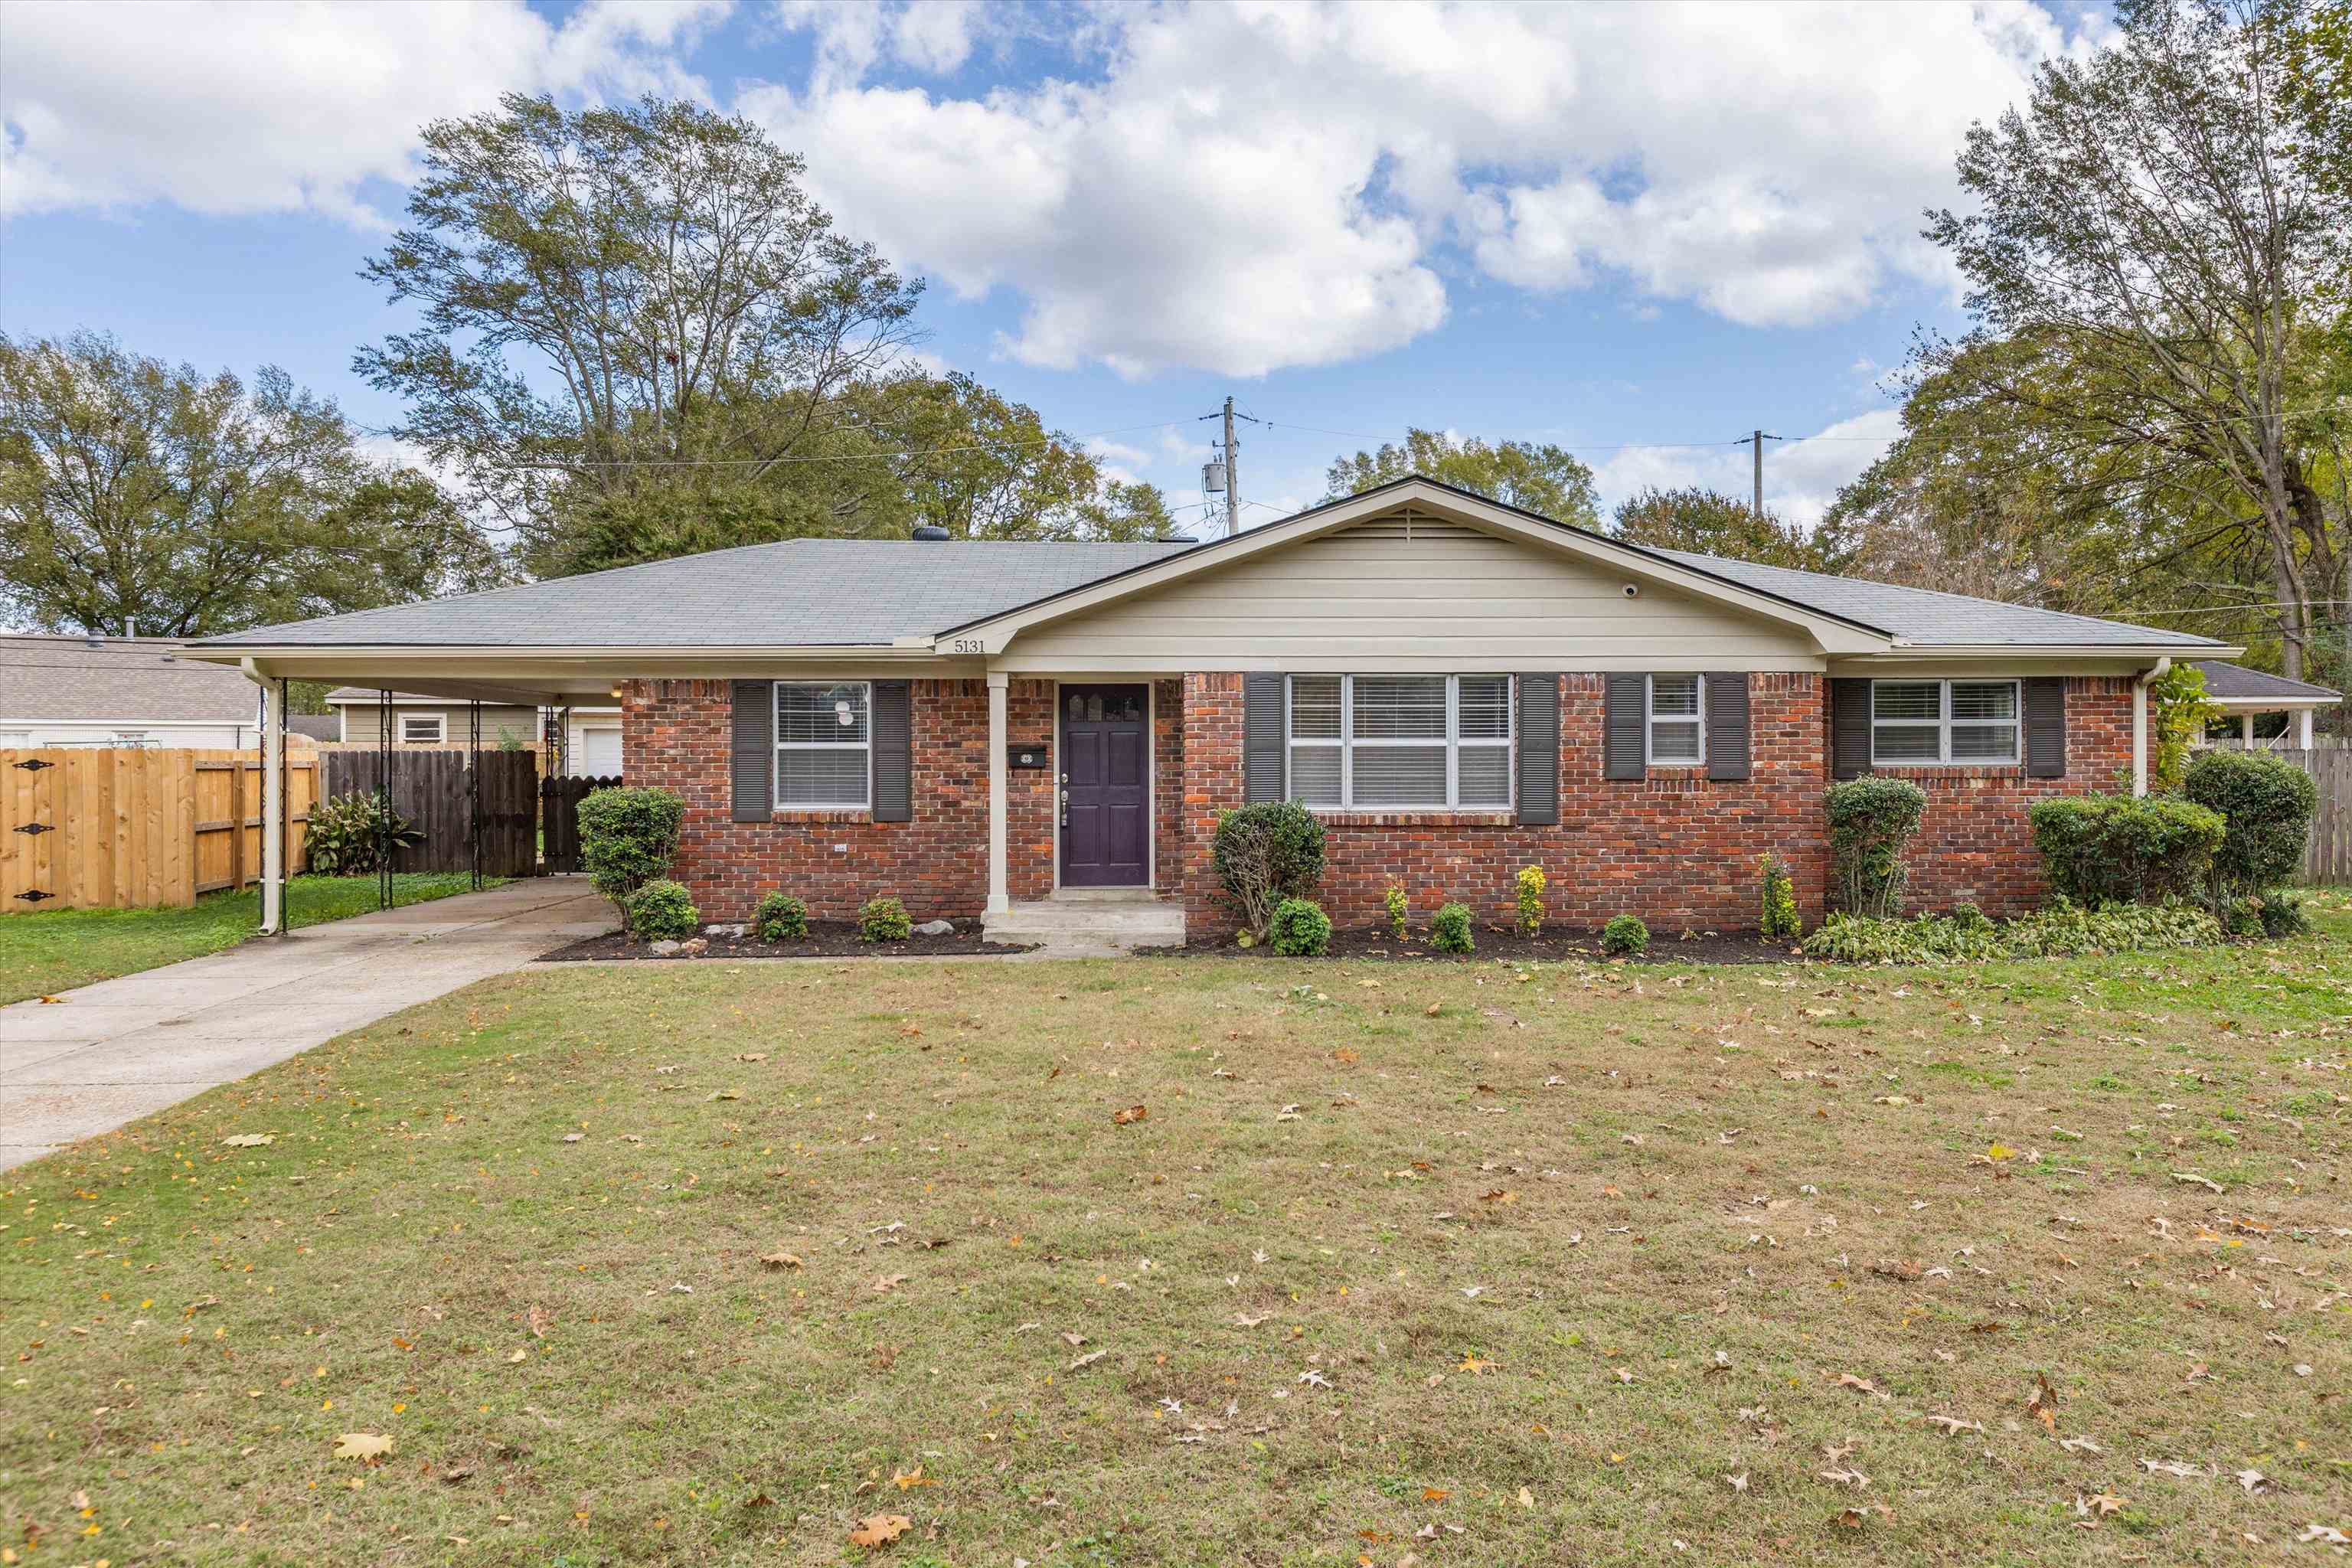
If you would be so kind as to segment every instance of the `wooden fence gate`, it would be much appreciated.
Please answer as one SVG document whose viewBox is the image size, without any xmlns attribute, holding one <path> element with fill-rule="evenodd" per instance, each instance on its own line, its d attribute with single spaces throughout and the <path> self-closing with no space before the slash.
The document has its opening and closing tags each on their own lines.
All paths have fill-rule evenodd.
<svg viewBox="0 0 2352 1568">
<path fill-rule="evenodd" d="M 542 859 L 548 874 L 566 874 L 579 871 L 579 838 L 578 812 L 581 800 L 593 790 L 621 785 L 620 776 L 596 777 L 562 776 L 546 779 L 539 785 L 542 815 Z"/>
<path fill-rule="evenodd" d="M 199 893 L 246 887 L 260 879 L 263 858 L 262 769 L 258 752 L 169 748 L 48 748 L 0 751 L 0 912 L 39 908 L 135 908 L 192 905 Z M 289 759 L 286 765 L 287 803 L 286 868 L 289 876 L 301 868 L 310 805 L 316 795 L 317 763 Z"/>
<path fill-rule="evenodd" d="M 466 752 L 417 750 L 393 752 L 391 797 L 394 809 L 424 837 L 420 845 L 394 854 L 395 871 L 467 871 L 474 867 L 471 789 L 478 776 L 480 790 L 481 836 L 479 868 L 484 876 L 525 877 L 537 873 L 534 808 L 538 758 L 528 751 L 485 751 L 469 769 Z M 373 793 L 383 777 L 383 756 L 377 751 L 325 752 L 327 796 Z"/>
<path fill-rule="evenodd" d="M 2316 808 L 2305 850 L 2303 880 L 2315 884 L 2352 882 L 2352 748 L 2329 747 L 2308 750 L 2279 749 L 2273 752 L 2302 768 L 2312 775 L 2316 790 Z"/>
</svg>

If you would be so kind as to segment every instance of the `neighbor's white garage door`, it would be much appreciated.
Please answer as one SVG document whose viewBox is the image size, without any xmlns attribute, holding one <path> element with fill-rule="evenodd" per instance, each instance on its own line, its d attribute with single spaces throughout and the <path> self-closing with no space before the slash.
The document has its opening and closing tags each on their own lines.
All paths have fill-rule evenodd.
<svg viewBox="0 0 2352 1568">
<path fill-rule="evenodd" d="M 580 731 L 580 744 L 574 771 L 578 775 L 594 777 L 613 777 L 622 774 L 621 732 L 618 727 L 583 727 Z"/>
</svg>

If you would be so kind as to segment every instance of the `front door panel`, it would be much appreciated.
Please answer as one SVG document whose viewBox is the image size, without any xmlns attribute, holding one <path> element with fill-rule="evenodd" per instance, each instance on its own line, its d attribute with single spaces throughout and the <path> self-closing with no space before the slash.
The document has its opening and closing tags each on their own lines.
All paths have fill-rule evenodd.
<svg viewBox="0 0 2352 1568">
<path fill-rule="evenodd" d="M 1063 885 L 1072 887 L 1148 886 L 1150 812 L 1147 689 L 1140 685 L 1062 686 L 1059 760 L 1064 795 L 1061 833 Z"/>
</svg>

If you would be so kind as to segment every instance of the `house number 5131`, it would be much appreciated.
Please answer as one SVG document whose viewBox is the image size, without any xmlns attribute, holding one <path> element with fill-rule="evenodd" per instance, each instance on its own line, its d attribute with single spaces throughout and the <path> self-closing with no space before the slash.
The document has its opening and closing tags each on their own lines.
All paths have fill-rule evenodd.
<svg viewBox="0 0 2352 1568">
<path fill-rule="evenodd" d="M 983 639 L 969 637 L 959 637 L 950 640 L 950 651 L 959 654 L 980 654 L 985 651 Z"/>
</svg>

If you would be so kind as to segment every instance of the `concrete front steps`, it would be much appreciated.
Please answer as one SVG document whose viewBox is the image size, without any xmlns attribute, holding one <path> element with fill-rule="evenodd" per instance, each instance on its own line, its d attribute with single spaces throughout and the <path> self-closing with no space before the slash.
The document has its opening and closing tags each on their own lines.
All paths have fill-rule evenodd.
<svg viewBox="0 0 2352 1568">
<path fill-rule="evenodd" d="M 1185 918 L 1181 905 L 1157 899 L 1149 889 L 1063 889 L 1045 900 L 1014 903 L 1009 910 L 983 918 L 984 939 L 997 942 L 1037 944 L 1050 956 L 1117 956 L 1135 948 L 1180 945 L 1185 939 Z"/>
</svg>

